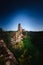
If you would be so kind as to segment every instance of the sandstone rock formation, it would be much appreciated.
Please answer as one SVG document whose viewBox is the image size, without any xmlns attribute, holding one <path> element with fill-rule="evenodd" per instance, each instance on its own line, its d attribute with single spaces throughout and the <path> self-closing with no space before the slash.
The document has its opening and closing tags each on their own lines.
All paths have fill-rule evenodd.
<svg viewBox="0 0 43 65">
<path fill-rule="evenodd" d="M 22 28 L 21 24 L 19 22 L 18 26 L 18 30 L 14 33 L 13 38 L 11 38 L 11 44 L 13 45 L 20 42 L 22 40 L 24 39 L 22 38 L 26 38 L 27 34 L 27 32 L 23 29 Z"/>
<path fill-rule="evenodd" d="M 3 40 L 0 40 L 0 65 L 2 65 L 3 62 L 5 63 L 3 65 L 16 65 L 17 63 L 16 59 L 13 54 L 7 47 Z"/>
</svg>

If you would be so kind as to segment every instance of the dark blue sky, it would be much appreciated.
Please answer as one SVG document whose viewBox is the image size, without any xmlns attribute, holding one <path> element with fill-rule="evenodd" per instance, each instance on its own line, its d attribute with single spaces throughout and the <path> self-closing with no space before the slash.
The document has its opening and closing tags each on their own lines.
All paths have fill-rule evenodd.
<svg viewBox="0 0 43 65">
<path fill-rule="evenodd" d="M 4 0 L 6 1 L 1 0 L 0 3 L 1 8 L 0 9 L 0 28 L 3 28 L 5 30 L 17 30 L 17 27 L 18 23 L 21 23 L 22 27 L 29 31 L 43 31 L 43 0 Z"/>
</svg>

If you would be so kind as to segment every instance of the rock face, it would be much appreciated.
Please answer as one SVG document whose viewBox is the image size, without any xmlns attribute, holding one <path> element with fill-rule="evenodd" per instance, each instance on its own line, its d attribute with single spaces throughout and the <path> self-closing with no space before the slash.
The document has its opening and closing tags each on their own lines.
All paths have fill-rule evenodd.
<svg viewBox="0 0 43 65">
<path fill-rule="evenodd" d="M 16 31 L 11 39 L 11 44 L 13 45 L 20 42 L 22 40 L 24 39 L 22 38 L 26 38 L 27 34 L 27 33 L 24 28 L 23 30 L 22 27 L 20 23 L 18 25 L 18 30 Z"/>
<path fill-rule="evenodd" d="M 2 65 L 3 62 L 5 63 L 3 65 L 16 65 L 17 63 L 17 62 L 13 54 L 7 47 L 3 40 L 0 40 L 0 65 Z"/>
</svg>

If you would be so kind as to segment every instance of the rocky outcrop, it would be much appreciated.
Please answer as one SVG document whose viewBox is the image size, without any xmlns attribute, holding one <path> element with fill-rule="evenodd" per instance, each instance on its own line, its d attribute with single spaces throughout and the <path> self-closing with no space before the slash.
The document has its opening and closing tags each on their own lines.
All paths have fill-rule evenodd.
<svg viewBox="0 0 43 65">
<path fill-rule="evenodd" d="M 22 27 L 20 23 L 18 25 L 18 30 L 16 31 L 11 39 L 11 43 L 12 45 L 16 43 L 18 43 L 22 40 L 24 39 L 22 38 L 26 38 L 27 34 L 27 33 L 24 28 L 23 30 Z"/>
<path fill-rule="evenodd" d="M 4 65 L 16 65 L 17 63 L 17 62 L 13 54 L 7 47 L 3 40 L 0 40 L 0 65 L 4 62 L 5 64 L 2 65 Z"/>
</svg>

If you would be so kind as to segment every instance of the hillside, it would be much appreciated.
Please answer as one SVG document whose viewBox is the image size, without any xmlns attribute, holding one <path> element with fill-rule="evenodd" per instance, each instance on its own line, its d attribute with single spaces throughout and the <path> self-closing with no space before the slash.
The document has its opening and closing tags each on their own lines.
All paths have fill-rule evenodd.
<svg viewBox="0 0 43 65">
<path fill-rule="evenodd" d="M 22 38 L 24 39 L 22 40 L 17 44 L 11 45 L 11 37 L 13 37 L 13 34 L 16 32 L 12 31 L 11 32 L 7 31 L 8 32 L 3 31 L 5 32 L 1 31 L 0 38 L 1 39 L 3 39 L 9 49 L 14 55 L 18 63 L 18 65 L 34 65 L 38 64 L 39 65 L 43 65 L 43 32 L 28 32 L 27 30 L 27 37 L 26 38 Z"/>
</svg>

